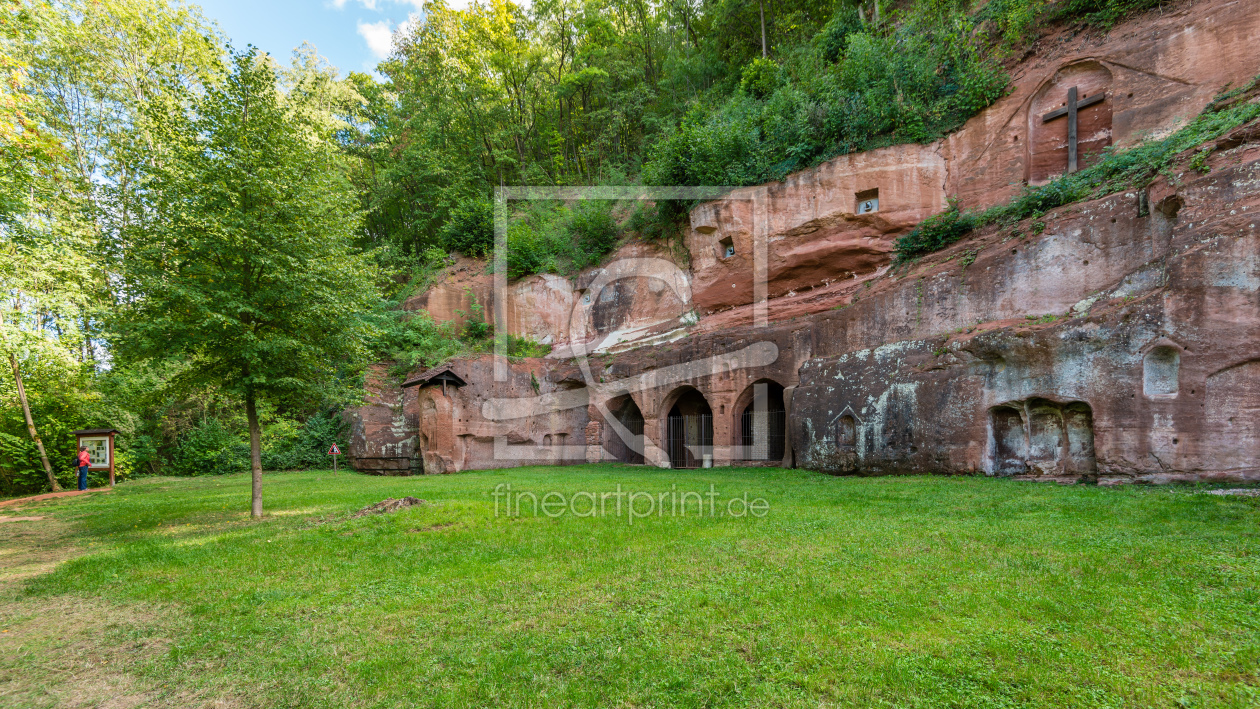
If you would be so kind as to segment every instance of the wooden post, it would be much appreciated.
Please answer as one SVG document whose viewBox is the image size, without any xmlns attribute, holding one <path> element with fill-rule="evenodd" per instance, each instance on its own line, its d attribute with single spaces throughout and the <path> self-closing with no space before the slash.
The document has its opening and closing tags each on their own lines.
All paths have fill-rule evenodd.
<svg viewBox="0 0 1260 709">
<path fill-rule="evenodd" d="M 109 485 L 112 489 L 115 485 L 115 463 L 114 456 L 115 456 L 114 443 L 115 433 L 110 433 L 108 439 L 109 471 Z"/>
</svg>

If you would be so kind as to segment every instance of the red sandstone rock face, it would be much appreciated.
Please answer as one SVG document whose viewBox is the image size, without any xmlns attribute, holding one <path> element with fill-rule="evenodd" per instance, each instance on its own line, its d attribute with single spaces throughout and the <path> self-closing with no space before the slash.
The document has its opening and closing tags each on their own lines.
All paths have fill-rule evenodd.
<svg viewBox="0 0 1260 709">
<path fill-rule="evenodd" d="M 417 423 L 416 455 L 423 464 L 416 467 L 429 474 L 533 464 L 561 464 L 585 461 L 586 456 L 583 432 L 588 419 L 585 398 L 578 406 L 567 408 L 550 407 L 544 404 L 531 408 L 523 404 L 524 416 L 486 416 L 483 411 L 486 405 L 504 399 L 526 402 L 545 396 L 582 388 L 580 382 L 548 360 L 524 359 L 506 364 L 504 381 L 496 381 L 493 356 L 484 355 L 476 358 L 452 361 L 448 367 L 468 384 L 464 386 L 433 384 L 406 389 L 406 411 Z"/>
<path fill-rule="evenodd" d="M 867 323 L 877 321 L 906 339 L 807 362 L 794 395 L 794 446 L 808 466 L 840 473 L 837 422 L 848 411 L 857 419 L 856 468 L 866 472 L 977 472 L 1069 481 L 1087 477 L 1101 482 L 1260 479 L 1260 308 L 1260 146 L 1240 147 L 1220 156 L 1211 175 L 1188 181 L 1167 204 L 1184 205 L 1138 217 L 1138 195 L 1119 195 L 1047 214 L 1048 231 L 1035 241 L 1000 241 L 996 233 L 965 246 L 985 248 L 962 274 L 942 263 L 910 277 L 914 280 L 818 324 L 828 341 L 846 338 L 841 348 L 874 341 Z M 1018 308 L 1069 318 L 1050 323 L 1013 320 L 989 322 Z M 918 311 L 891 328 L 887 315 L 913 293 Z M 963 286 L 983 273 L 989 278 L 979 291 Z M 1039 267 L 1061 281 L 1055 286 L 1031 272 Z M 975 334 L 973 316 L 986 324 Z"/>
<path fill-rule="evenodd" d="M 533 275 L 507 284 L 506 318 L 508 333 L 545 344 L 567 345 L 577 341 L 595 346 L 607 340 L 606 348 L 680 326 L 680 318 L 692 310 L 689 272 L 679 267 L 667 247 L 633 241 L 617 249 L 607 260 L 604 267 L 586 270 L 573 280 L 553 274 Z M 408 310 L 426 310 L 438 322 L 454 322 L 461 327 L 480 305 L 484 319 L 491 321 L 494 313 L 494 287 L 487 261 L 460 257 L 429 290 L 408 300 L 403 307 Z M 606 275 L 619 263 L 625 265 L 621 273 L 611 278 Z M 600 292 L 590 292 L 594 282 Z"/>
<path fill-rule="evenodd" d="M 1105 91 L 1105 101 L 1082 110 L 1079 119 L 1081 166 L 1087 165 L 1109 144 L 1124 146 L 1169 133 L 1194 117 L 1227 84 L 1242 85 L 1260 70 L 1253 38 L 1260 36 L 1260 15 L 1252 4 L 1230 0 L 1209 0 L 1186 6 L 1176 12 L 1143 14 L 1105 35 L 1093 31 L 1044 37 L 1031 58 L 1013 68 L 1011 92 L 943 141 L 927 146 L 906 145 L 839 157 L 774 184 L 734 191 L 729 200 L 703 204 L 692 210 L 690 241 L 696 307 L 705 316 L 753 303 L 754 238 L 767 240 L 766 298 L 787 298 L 773 317 L 793 317 L 840 304 L 842 299 L 797 298 L 806 291 L 823 290 L 846 297 L 850 290 L 833 284 L 864 278 L 891 261 L 895 239 L 929 215 L 945 210 L 948 195 L 970 210 L 1009 201 L 1029 180 L 1036 185 L 1067 169 L 1067 118 L 1044 124 L 1040 116 L 1066 102 L 1068 89 L 1076 85 L 1082 98 Z M 879 189 L 879 211 L 870 216 L 855 216 L 859 192 Z M 727 243 L 734 246 L 735 255 L 724 258 Z"/>
<path fill-rule="evenodd" d="M 438 322 L 455 322 L 457 326 L 462 326 L 473 312 L 474 304 L 483 308 L 483 318 L 492 318 L 493 288 L 493 276 L 487 272 L 487 264 L 484 260 L 457 256 L 455 263 L 448 267 L 440 281 L 425 292 L 409 299 L 403 304 L 403 309 L 412 311 L 425 310 Z"/>
<path fill-rule="evenodd" d="M 779 297 L 794 291 L 871 273 L 890 261 L 895 237 L 909 230 L 924 218 L 945 209 L 945 165 L 938 146 L 903 145 L 852 155 L 846 155 L 767 187 L 736 190 L 727 200 L 699 205 L 691 214 L 692 232 L 689 239 L 694 277 L 693 294 L 697 308 L 705 314 L 752 302 L 755 240 L 764 239 L 770 298 Z M 878 211 L 859 215 L 859 195 L 878 189 Z M 734 246 L 734 255 L 725 257 L 725 246 Z M 861 201 L 877 198 L 872 194 Z"/>
<path fill-rule="evenodd" d="M 1111 113 L 1111 141 L 1124 148 L 1150 138 L 1164 136 L 1190 121 L 1226 84 L 1243 85 L 1260 71 L 1254 40 L 1260 33 L 1260 16 L 1252 3 L 1231 0 L 1203 0 L 1195 3 L 1142 14 L 1106 33 L 1068 28 L 1037 43 L 1031 57 L 1014 68 L 1010 94 L 968 121 L 963 128 L 945 139 L 942 151 L 950 171 L 947 192 L 967 208 L 982 208 L 1005 202 L 1019 192 L 1026 179 L 1038 180 L 1063 170 L 1035 147 L 1044 144 L 1036 132 L 1042 107 L 1066 100 L 1054 94 L 1067 88 L 1061 71 L 1097 67 L 1111 76 L 1106 101 Z M 1102 144 L 1101 127 L 1091 122 L 1102 117 L 1096 111 L 1086 116 L 1085 135 L 1096 135 Z M 1096 74 L 1081 77 L 1090 90 L 1107 82 Z"/>
<path fill-rule="evenodd" d="M 345 453 L 350 464 L 357 470 L 385 474 L 410 474 L 419 422 L 404 410 L 404 393 L 388 371 L 388 365 L 378 364 L 371 366 L 365 376 L 366 403 L 347 412 L 346 417 L 350 425 L 350 441 Z"/>
</svg>

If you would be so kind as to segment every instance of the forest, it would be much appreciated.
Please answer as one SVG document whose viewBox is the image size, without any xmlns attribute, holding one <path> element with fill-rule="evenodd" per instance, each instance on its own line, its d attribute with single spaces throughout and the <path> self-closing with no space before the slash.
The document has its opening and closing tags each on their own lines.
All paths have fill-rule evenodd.
<svg viewBox="0 0 1260 709">
<path fill-rule="evenodd" d="M 1009 67 L 1049 30 L 1066 25 L 1107 29 L 1129 14 L 1159 6 L 1159 0 L 540 0 L 527 5 L 491 0 L 458 11 L 437 0 L 393 37 L 393 51 L 372 73 L 340 73 L 307 44 L 280 58 L 234 44 L 196 5 L 169 0 L 3 0 L 0 12 L 0 281 L 0 355 L 0 496 L 39 492 L 72 484 L 75 429 L 118 428 L 117 476 L 190 475 L 323 466 L 331 442 L 345 443 L 344 408 L 359 400 L 366 365 L 387 360 L 397 374 L 487 346 L 493 329 L 476 316 L 461 330 L 398 309 L 401 301 L 427 287 L 455 253 L 483 257 L 493 248 L 490 196 L 495 185 L 746 185 L 772 181 L 844 153 L 940 138 L 1006 93 Z M 583 207 L 539 203 L 511 214 L 509 275 L 575 274 L 629 239 L 676 240 L 687 205 L 669 202 L 638 209 L 590 202 Z M 512 338 L 513 354 L 539 355 L 539 344 Z"/>
</svg>

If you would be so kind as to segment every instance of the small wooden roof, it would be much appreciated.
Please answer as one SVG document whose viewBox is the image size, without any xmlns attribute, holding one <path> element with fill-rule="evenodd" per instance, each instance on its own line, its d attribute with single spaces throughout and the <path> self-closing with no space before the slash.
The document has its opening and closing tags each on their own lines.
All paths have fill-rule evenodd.
<svg viewBox="0 0 1260 709">
<path fill-rule="evenodd" d="M 466 385 L 465 381 L 451 370 L 449 366 L 443 365 L 425 371 L 408 379 L 402 384 L 403 388 L 418 386 L 422 387 L 431 384 L 439 384 L 448 383 L 458 387 Z"/>
<path fill-rule="evenodd" d="M 89 429 L 74 431 L 71 434 L 78 436 L 103 435 L 120 433 L 118 430 L 111 428 L 102 428 L 100 429 Z"/>
</svg>

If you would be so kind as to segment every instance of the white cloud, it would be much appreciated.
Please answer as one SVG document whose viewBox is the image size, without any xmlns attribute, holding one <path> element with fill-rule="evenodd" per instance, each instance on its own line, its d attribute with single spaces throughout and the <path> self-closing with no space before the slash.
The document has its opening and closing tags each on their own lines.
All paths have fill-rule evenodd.
<svg viewBox="0 0 1260 709">
<path fill-rule="evenodd" d="M 371 52 L 379 59 L 383 59 L 389 55 L 392 48 L 392 32 L 391 23 L 387 20 L 383 20 L 373 23 L 357 22 L 357 31 L 366 41 Z"/>
<path fill-rule="evenodd" d="M 383 20 L 372 23 L 367 23 L 360 20 L 357 24 L 358 33 L 364 37 L 372 54 L 378 59 L 385 59 L 392 51 L 394 34 L 405 33 L 421 21 L 420 17 L 413 12 L 407 19 L 395 27 L 390 20 Z"/>
<path fill-rule="evenodd" d="M 368 10 L 383 11 L 382 5 L 387 1 L 397 5 L 409 5 L 417 11 L 421 11 L 426 0 L 330 0 L 332 7 L 339 10 L 343 9 L 349 4 L 356 3 Z M 447 0 L 446 5 L 453 9 L 464 10 L 471 4 L 471 0 Z M 530 6 L 530 0 L 517 0 L 519 5 Z"/>
</svg>

